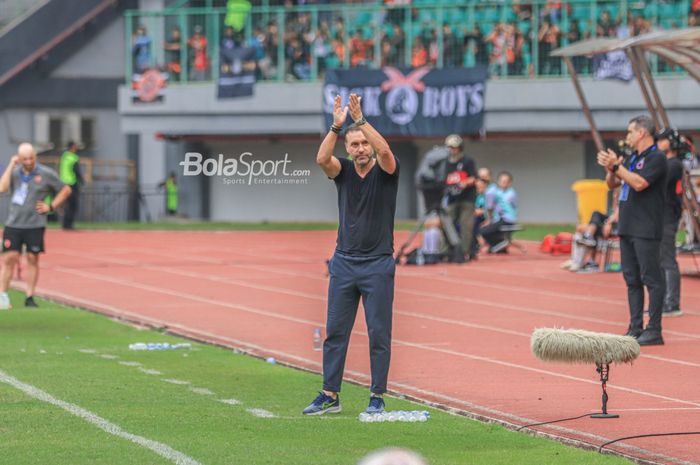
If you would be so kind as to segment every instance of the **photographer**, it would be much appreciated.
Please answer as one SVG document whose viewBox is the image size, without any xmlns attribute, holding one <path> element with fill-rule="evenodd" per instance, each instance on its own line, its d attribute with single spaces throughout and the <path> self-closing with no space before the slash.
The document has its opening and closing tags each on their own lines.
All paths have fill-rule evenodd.
<svg viewBox="0 0 700 465">
<path fill-rule="evenodd" d="M 619 230 L 621 257 L 623 273 L 628 290 L 628 300 L 630 312 L 630 322 L 627 335 L 635 337 L 640 345 L 663 345 L 661 322 L 665 287 L 665 282 L 660 263 L 660 249 L 662 234 L 667 166 L 665 154 L 657 149 L 654 139 L 655 125 L 649 116 L 637 116 L 628 123 L 626 142 L 635 151 L 624 160 L 610 149 L 597 152 L 597 163 L 606 169 L 606 181 L 610 190 L 620 186 L 619 203 Z M 644 286 L 648 288 L 650 317 L 647 327 L 643 329 L 644 295 Z"/>
<path fill-rule="evenodd" d="M 682 146 L 681 137 L 677 130 L 668 127 L 657 134 L 657 142 L 659 149 L 665 152 L 668 165 L 668 171 L 666 179 L 666 202 L 663 221 L 663 235 L 661 243 L 661 266 L 665 274 L 666 288 L 662 313 L 663 317 L 672 316 L 679 316 L 683 313 L 680 309 L 680 294 L 681 276 L 676 257 L 676 247 L 675 242 L 682 211 L 682 196 L 683 192 L 682 181 L 684 167 L 682 162 L 678 157 L 678 153 Z"/>
<path fill-rule="evenodd" d="M 453 134 L 446 137 L 445 144 L 450 152 L 445 164 L 445 176 L 444 180 L 447 199 L 447 213 L 459 229 L 462 248 L 462 252 L 466 254 L 465 261 L 473 258 L 471 254 L 476 194 L 475 182 L 477 174 L 474 161 L 463 152 L 463 140 L 459 135 Z"/>
</svg>

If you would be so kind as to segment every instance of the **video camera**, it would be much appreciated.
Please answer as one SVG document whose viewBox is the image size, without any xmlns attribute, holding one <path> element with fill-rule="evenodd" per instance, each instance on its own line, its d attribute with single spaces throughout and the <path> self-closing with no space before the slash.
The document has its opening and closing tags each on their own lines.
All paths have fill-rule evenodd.
<svg viewBox="0 0 700 465">
<path fill-rule="evenodd" d="M 630 156 L 633 152 L 632 148 L 628 146 L 625 140 L 618 140 L 615 145 L 615 146 L 614 150 L 617 155 L 626 158 Z"/>
</svg>

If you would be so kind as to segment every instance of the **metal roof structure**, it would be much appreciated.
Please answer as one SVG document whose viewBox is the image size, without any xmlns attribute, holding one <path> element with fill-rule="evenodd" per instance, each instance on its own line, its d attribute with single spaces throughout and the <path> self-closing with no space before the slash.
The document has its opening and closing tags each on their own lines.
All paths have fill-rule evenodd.
<svg viewBox="0 0 700 465">
<path fill-rule="evenodd" d="M 602 139 L 597 130 L 571 60 L 575 56 L 586 56 L 617 51 L 623 51 L 627 54 L 640 87 L 647 107 L 658 128 L 670 126 L 670 121 L 659 96 L 646 56 L 647 51 L 653 53 L 670 63 L 681 67 L 694 79 L 700 83 L 700 27 L 653 31 L 639 36 L 628 38 L 596 38 L 586 39 L 552 51 L 551 56 L 562 57 L 566 63 L 575 88 L 590 126 L 595 143 L 599 150 L 603 149 Z"/>
</svg>

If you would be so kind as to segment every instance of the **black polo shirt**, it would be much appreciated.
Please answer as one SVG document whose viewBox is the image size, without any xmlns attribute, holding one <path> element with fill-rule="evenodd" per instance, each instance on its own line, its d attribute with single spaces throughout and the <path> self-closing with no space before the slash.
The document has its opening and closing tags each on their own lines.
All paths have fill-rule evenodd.
<svg viewBox="0 0 700 465">
<path fill-rule="evenodd" d="M 680 219 L 682 210 L 682 199 L 683 191 L 682 189 L 683 163 L 678 157 L 674 157 L 667 160 L 668 169 L 666 179 L 666 202 L 664 214 L 664 224 L 674 223 L 678 223 Z"/>
<path fill-rule="evenodd" d="M 352 161 L 340 158 L 341 171 L 334 179 L 338 194 L 339 224 L 336 251 L 350 256 L 377 256 L 393 254 L 393 237 L 399 174 L 399 162 L 396 157 L 396 171 L 392 174 L 385 173 L 377 161 L 364 178 L 359 176 Z"/>
<path fill-rule="evenodd" d="M 665 205 L 666 188 L 667 161 L 663 152 L 659 151 L 655 144 L 640 154 L 633 154 L 624 162 L 624 166 L 631 171 L 643 177 L 650 185 L 639 193 L 629 186 L 623 183 L 620 194 L 619 223 L 619 236 L 630 236 L 658 240 L 662 239 L 664 209 Z M 625 189 L 627 193 L 625 200 Z"/>
</svg>

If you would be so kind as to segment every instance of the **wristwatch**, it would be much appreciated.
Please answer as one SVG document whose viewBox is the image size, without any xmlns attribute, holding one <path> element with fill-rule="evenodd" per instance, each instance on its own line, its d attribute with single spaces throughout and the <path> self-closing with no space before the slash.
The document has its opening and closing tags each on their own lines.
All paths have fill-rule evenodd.
<svg viewBox="0 0 700 465">
<path fill-rule="evenodd" d="M 620 166 L 619 164 L 615 164 L 611 169 L 612 173 L 616 173 L 618 170 Z"/>
<path fill-rule="evenodd" d="M 367 122 L 364 116 L 363 117 L 356 121 L 355 120 L 355 125 L 358 126 L 364 125 Z"/>
</svg>

